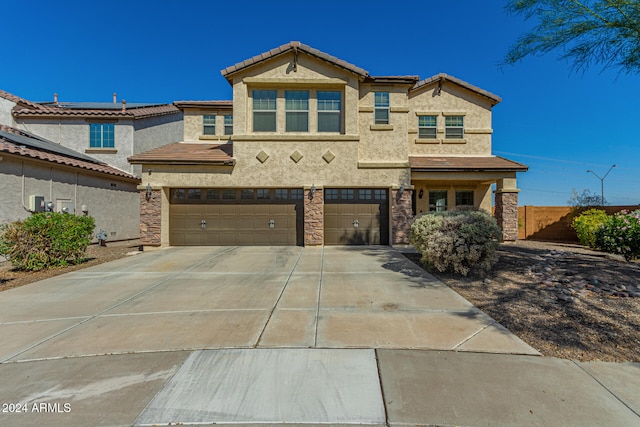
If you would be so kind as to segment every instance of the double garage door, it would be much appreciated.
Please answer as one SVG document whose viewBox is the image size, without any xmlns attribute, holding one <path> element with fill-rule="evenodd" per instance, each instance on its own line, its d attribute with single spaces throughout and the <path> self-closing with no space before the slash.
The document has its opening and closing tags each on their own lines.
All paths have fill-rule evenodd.
<svg viewBox="0 0 640 427">
<path fill-rule="evenodd" d="M 176 246 L 199 245 L 304 245 L 304 234 L 303 189 L 195 189 L 171 189 L 170 222 L 170 244 Z M 373 245 L 389 243 L 387 189 L 325 189 L 324 222 L 325 245 Z"/>
</svg>

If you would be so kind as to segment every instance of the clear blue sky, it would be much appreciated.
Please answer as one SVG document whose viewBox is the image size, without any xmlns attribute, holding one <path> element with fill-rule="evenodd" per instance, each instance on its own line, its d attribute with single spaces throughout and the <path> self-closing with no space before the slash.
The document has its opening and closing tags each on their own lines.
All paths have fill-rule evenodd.
<svg viewBox="0 0 640 427">
<path fill-rule="evenodd" d="M 640 76 L 594 68 L 585 73 L 572 73 L 571 64 L 558 59 L 557 54 L 529 58 L 515 66 L 498 67 L 509 46 L 532 24 L 517 16 L 506 15 L 503 0 L 411 1 L 238 1 L 42 1 L 25 0 L 6 2 L 3 6 L 4 61 L 0 71 L 0 88 L 32 101 L 51 101 L 57 92 L 61 101 L 111 101 L 113 92 L 129 102 L 171 102 L 179 100 L 231 99 L 231 89 L 219 70 L 295 39 L 368 70 L 373 75 L 419 75 L 422 79 L 444 71 L 504 98 L 493 110 L 493 153 L 528 164 L 530 171 L 519 175 L 520 205 L 565 205 L 574 188 L 600 194 L 600 181 L 585 170 L 592 169 L 602 177 L 613 163 L 618 165 L 605 180 L 605 196 L 611 204 L 640 204 Z"/>
</svg>

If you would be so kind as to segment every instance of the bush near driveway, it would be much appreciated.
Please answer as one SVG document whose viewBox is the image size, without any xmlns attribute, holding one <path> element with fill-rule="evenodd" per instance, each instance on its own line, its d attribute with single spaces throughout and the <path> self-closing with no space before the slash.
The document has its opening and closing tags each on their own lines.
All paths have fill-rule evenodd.
<svg viewBox="0 0 640 427">
<path fill-rule="evenodd" d="M 86 249 L 90 242 L 95 225 L 94 219 L 87 216 L 78 216 L 62 213 L 47 212 L 34 214 L 23 221 L 17 221 L 3 226 L 0 230 L 0 254 L 6 257 L 14 267 L 23 270 L 36 271 L 50 267 L 65 266 L 79 262 L 84 258 Z"/>
<path fill-rule="evenodd" d="M 595 234 L 598 229 L 599 228 L 608 221 L 609 217 L 604 210 L 596 209 L 590 209 L 583 212 L 572 220 L 571 227 L 575 230 L 579 240 L 582 245 L 592 248 L 596 248 L 596 238 Z"/>
<path fill-rule="evenodd" d="M 606 252 L 622 255 L 627 260 L 636 259 L 640 257 L 640 209 L 633 212 L 623 211 L 608 217 L 607 221 L 595 231 L 596 246 L 600 249 Z"/>
<path fill-rule="evenodd" d="M 486 212 L 477 210 L 456 210 L 450 211 L 429 213 L 415 220 L 411 228 L 411 242 L 422 255 L 422 263 L 441 272 L 450 272 L 460 274 L 465 276 L 471 272 L 476 273 L 486 273 L 497 261 L 496 251 L 501 239 L 501 231 L 494 218 Z"/>
</svg>

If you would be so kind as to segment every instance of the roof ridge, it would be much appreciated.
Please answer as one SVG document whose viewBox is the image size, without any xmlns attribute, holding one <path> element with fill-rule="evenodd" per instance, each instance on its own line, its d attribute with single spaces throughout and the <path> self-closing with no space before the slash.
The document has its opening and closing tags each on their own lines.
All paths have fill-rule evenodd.
<svg viewBox="0 0 640 427">
<path fill-rule="evenodd" d="M 488 98 L 494 102 L 494 105 L 502 101 L 501 97 L 492 93 L 472 84 L 448 74 L 444 73 L 439 73 L 435 75 L 422 80 L 416 83 L 410 90 L 413 91 L 439 80 L 449 81 L 465 88 L 487 98 Z"/>
</svg>

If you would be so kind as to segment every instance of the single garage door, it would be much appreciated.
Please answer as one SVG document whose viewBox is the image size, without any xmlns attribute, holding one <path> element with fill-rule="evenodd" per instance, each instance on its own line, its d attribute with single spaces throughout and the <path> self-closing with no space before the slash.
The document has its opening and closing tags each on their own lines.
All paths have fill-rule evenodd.
<svg viewBox="0 0 640 427">
<path fill-rule="evenodd" d="M 303 245 L 303 234 L 302 189 L 187 189 L 171 189 L 170 224 L 170 244 L 176 246 L 204 245 Z"/>
<path fill-rule="evenodd" d="M 387 189 L 325 189 L 324 222 L 325 245 L 384 245 L 389 244 L 389 227 Z"/>
</svg>

